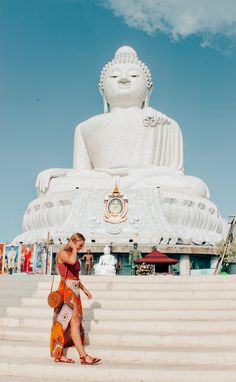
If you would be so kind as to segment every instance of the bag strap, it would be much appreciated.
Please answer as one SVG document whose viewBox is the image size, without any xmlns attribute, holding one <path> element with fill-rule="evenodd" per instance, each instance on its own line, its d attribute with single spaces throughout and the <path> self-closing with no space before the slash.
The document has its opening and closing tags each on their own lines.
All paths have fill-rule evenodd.
<svg viewBox="0 0 236 382">
<path fill-rule="evenodd" d="M 57 256 L 56 254 L 56 259 L 54 272 L 51 285 L 50 292 L 51 294 L 53 287 L 54 281 L 56 273 L 57 263 Z"/>
<path fill-rule="evenodd" d="M 56 255 L 56 259 L 54 272 L 51 285 L 50 293 L 52 292 L 54 281 L 56 273 L 56 269 L 58 268 L 57 263 L 57 256 L 59 255 Z M 66 281 L 68 271 L 68 267 L 66 267 L 66 272 L 65 279 Z"/>
</svg>

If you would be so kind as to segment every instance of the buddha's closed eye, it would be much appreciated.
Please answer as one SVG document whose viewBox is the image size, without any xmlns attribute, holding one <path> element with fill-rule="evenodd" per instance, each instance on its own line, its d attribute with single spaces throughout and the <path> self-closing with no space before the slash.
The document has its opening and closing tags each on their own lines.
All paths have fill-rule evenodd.
<svg viewBox="0 0 236 382">
<path fill-rule="evenodd" d="M 133 73 L 133 71 L 129 73 L 130 77 L 135 78 L 136 77 L 140 77 L 140 75 L 136 72 L 134 71 Z"/>
</svg>

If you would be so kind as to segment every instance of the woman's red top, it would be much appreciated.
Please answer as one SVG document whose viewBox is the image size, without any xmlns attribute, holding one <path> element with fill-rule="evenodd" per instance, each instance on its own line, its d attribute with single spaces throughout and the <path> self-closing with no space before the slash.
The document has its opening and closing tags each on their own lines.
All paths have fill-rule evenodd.
<svg viewBox="0 0 236 382">
<path fill-rule="evenodd" d="M 79 261 L 77 260 L 75 264 L 59 263 L 57 264 L 59 272 L 61 276 L 61 277 L 69 279 L 79 279 L 79 273 L 81 269 L 81 266 Z"/>
</svg>

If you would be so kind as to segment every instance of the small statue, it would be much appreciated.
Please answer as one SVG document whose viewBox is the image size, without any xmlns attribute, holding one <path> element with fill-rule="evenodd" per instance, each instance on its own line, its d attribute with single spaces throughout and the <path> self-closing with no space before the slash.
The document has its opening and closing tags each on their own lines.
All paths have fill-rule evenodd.
<svg viewBox="0 0 236 382">
<path fill-rule="evenodd" d="M 88 250 L 86 254 L 83 255 L 82 260 L 85 260 L 84 270 L 85 274 L 90 275 L 91 275 L 91 269 L 94 263 L 94 259 L 92 254 L 91 251 L 92 250 Z"/>
<path fill-rule="evenodd" d="M 138 249 L 138 245 L 139 244 L 135 243 L 133 245 L 133 250 L 130 251 L 129 256 L 129 265 L 131 265 L 131 274 L 134 275 L 136 274 L 136 270 L 137 266 L 135 263 L 136 260 L 142 259 L 142 255 L 140 250 Z"/>
<path fill-rule="evenodd" d="M 115 265 L 116 275 L 120 275 L 122 272 L 122 265 L 120 261 L 118 260 L 116 264 Z"/>
<path fill-rule="evenodd" d="M 94 265 L 95 273 L 95 275 L 111 275 L 111 276 L 116 274 L 115 265 L 117 261 L 115 257 L 114 256 L 110 254 L 110 249 L 108 245 L 106 245 L 104 249 L 104 255 L 100 256 L 98 264 Z"/>
</svg>

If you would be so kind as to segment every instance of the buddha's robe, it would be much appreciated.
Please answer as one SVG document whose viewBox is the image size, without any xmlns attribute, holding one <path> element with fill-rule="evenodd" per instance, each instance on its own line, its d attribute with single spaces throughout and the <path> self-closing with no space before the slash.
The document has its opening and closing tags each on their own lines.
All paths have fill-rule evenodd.
<svg viewBox="0 0 236 382">
<path fill-rule="evenodd" d="M 103 169 L 128 167 L 129 168 L 158 167 L 165 167 L 179 171 L 183 171 L 183 146 L 181 130 L 176 122 L 157 111 L 157 123 L 154 127 L 144 125 L 143 118 L 143 110 L 135 108 L 121 109 L 117 108 L 108 113 L 93 117 L 78 125 L 75 131 L 74 148 L 74 155 L 73 168 L 79 170 L 89 170 L 98 168 Z"/>
</svg>

